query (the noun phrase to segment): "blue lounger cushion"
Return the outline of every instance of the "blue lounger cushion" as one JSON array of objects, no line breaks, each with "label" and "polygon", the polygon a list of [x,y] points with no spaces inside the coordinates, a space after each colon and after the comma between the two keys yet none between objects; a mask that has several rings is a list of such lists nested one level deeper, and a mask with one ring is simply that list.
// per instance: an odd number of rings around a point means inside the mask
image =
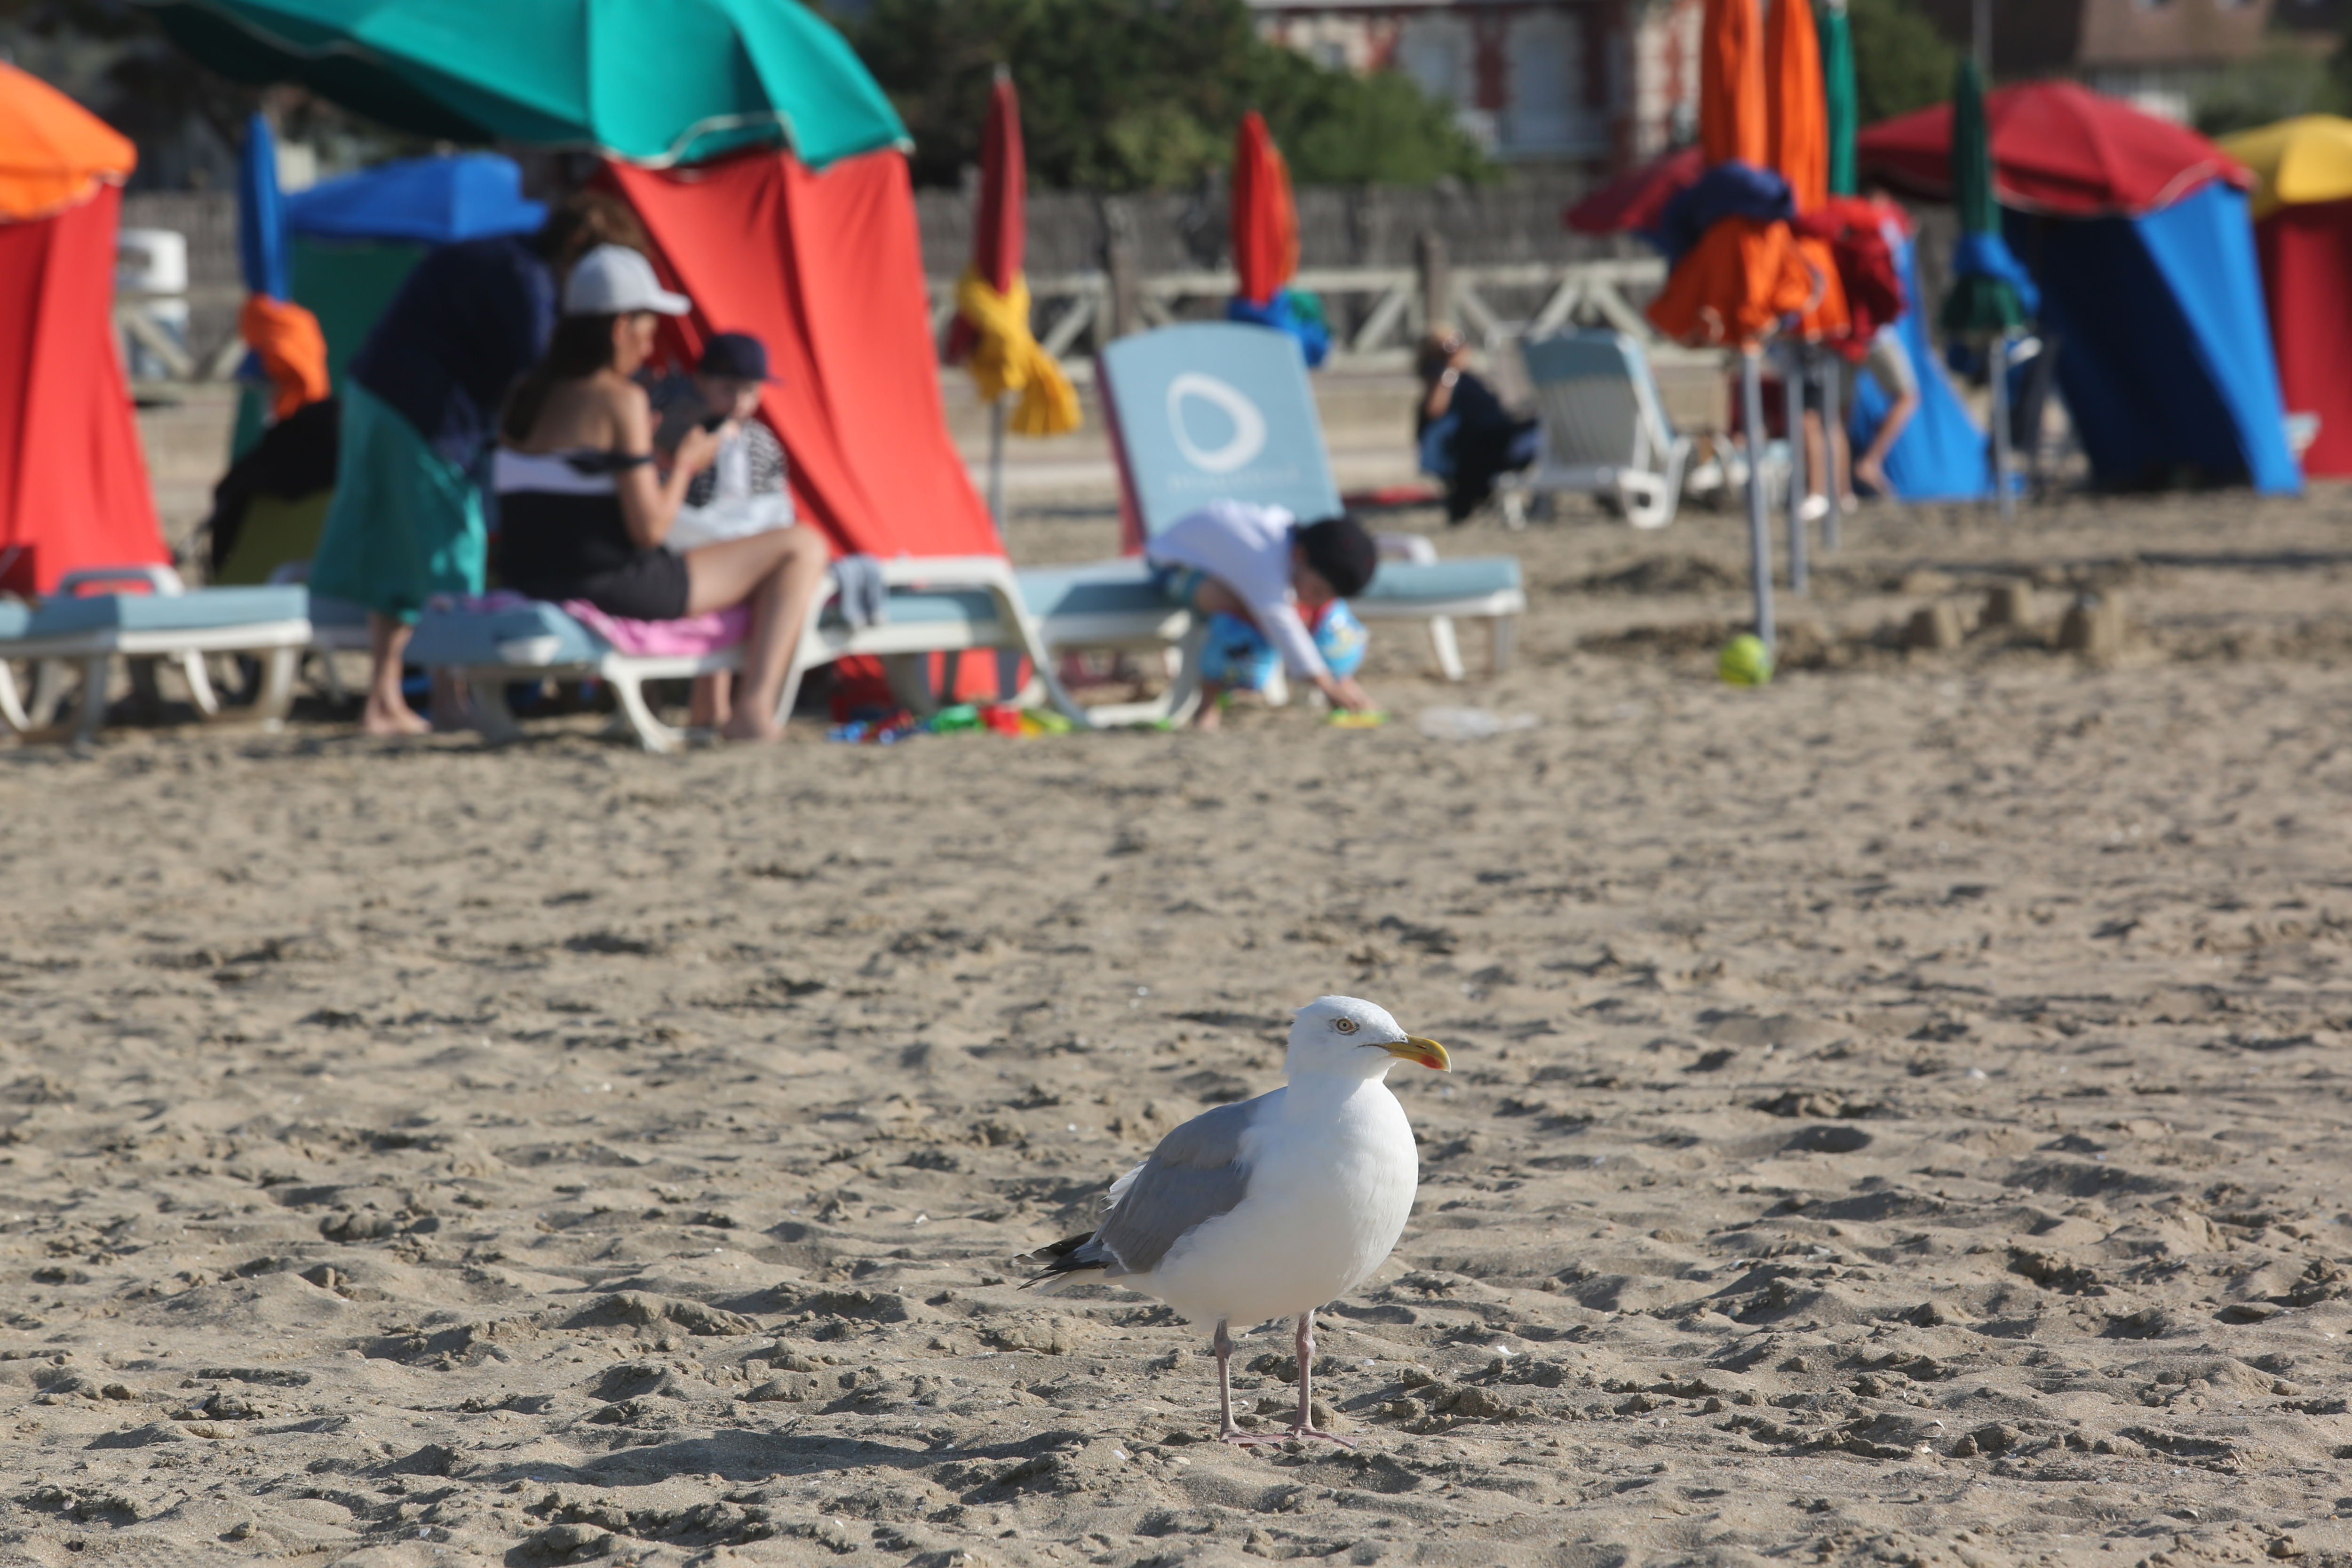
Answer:
[{"label": "blue lounger cushion", "polygon": [[341,628],[362,626],[366,624],[369,613],[364,606],[352,602],[318,595],[310,595],[309,599],[309,616],[314,626]]},{"label": "blue lounger cushion", "polygon": [[308,592],[298,586],[256,586],[201,589],[175,595],[107,595],[53,600],[33,613],[27,636],[50,637],[94,631],[151,632],[210,631],[247,625],[307,620]]},{"label": "blue lounger cushion", "polygon": [[1446,601],[1486,596],[1521,588],[1522,575],[1518,561],[1511,556],[1444,560],[1423,564],[1390,560],[1381,563],[1372,583],[1355,599],[1378,605],[1405,605],[1419,601]]},{"label": "blue lounger cushion", "polygon": [[476,667],[583,665],[593,663],[609,650],[606,644],[553,603],[530,602],[488,612],[427,611],[421,616],[404,656],[409,662],[428,666]]},{"label": "blue lounger cushion", "polygon": [[32,613],[28,606],[11,601],[0,601],[0,640],[21,638],[25,636],[29,626]]},{"label": "blue lounger cushion", "polygon": [[1072,568],[1024,568],[1015,574],[1024,602],[1032,615],[1047,621],[1058,616],[1103,616],[1129,613],[1165,614],[1171,606],[1151,582],[1148,566],[1139,559]]},{"label": "blue lounger cushion", "polygon": [[[894,587],[887,594],[885,623],[898,626],[992,626],[998,617],[992,595],[982,590],[939,590]],[[840,630],[845,624],[836,601],[829,603],[823,611],[820,625],[828,630]]]}]

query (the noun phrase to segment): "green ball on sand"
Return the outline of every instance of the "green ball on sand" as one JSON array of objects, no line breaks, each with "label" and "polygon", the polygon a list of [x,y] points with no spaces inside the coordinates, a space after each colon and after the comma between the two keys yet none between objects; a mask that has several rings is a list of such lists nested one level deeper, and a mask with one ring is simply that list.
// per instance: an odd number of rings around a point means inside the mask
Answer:
[{"label": "green ball on sand", "polygon": [[1730,639],[1719,652],[1717,673],[1724,682],[1737,686],[1756,687],[1769,683],[1774,671],[1771,649],[1755,635],[1744,634]]}]

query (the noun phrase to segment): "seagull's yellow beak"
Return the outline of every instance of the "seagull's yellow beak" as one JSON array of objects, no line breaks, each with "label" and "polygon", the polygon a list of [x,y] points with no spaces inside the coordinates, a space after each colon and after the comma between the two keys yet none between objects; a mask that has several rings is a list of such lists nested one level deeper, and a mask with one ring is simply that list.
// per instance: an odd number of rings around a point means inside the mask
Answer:
[{"label": "seagull's yellow beak", "polygon": [[1402,1041],[1386,1044],[1384,1047],[1391,1056],[1440,1071],[1450,1071],[1450,1060],[1446,1048],[1433,1039],[1409,1036]]}]

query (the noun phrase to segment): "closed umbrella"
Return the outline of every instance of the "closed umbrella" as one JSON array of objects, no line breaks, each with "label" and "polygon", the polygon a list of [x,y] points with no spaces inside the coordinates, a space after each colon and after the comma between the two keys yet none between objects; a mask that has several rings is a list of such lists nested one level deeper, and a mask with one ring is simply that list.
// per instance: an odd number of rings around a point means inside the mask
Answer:
[{"label": "closed umbrella", "polygon": [[1075,431],[1081,420],[1075,392],[1058,363],[1037,344],[1029,327],[1030,297],[1023,269],[1025,248],[1025,162],[1017,95],[1009,73],[1000,68],[992,88],[988,119],[983,128],[982,174],[971,263],[958,285],[959,315],[950,339],[950,354],[966,362],[981,396],[992,405],[989,507],[1000,531],[1004,521],[1003,490],[1006,393],[1020,395],[1012,426],[1020,434],[1039,437]]},{"label": "closed umbrella", "polygon": [[142,0],[180,46],[223,75],[246,83],[293,81],[403,131],[439,139],[593,148],[625,162],[656,167],[702,160],[736,148],[785,146],[813,168],[853,154],[908,142],[902,121],[838,32],[793,0],[499,0],[493,15],[479,0]]},{"label": "closed umbrella", "polygon": [[238,168],[238,240],[241,269],[248,295],[240,314],[240,334],[252,349],[240,374],[249,379],[266,379],[272,385],[271,417],[282,420],[307,404],[326,398],[330,390],[325,338],[314,314],[291,301],[285,211],[277,176],[277,143],[268,118],[257,111],[249,117]]},{"label": "closed umbrella", "polygon": [[1229,224],[1238,286],[1227,307],[1228,319],[1276,328],[1293,337],[1310,368],[1322,363],[1329,350],[1328,331],[1318,300],[1290,289],[1299,266],[1300,244],[1296,204],[1287,166],[1261,115],[1253,110],[1244,115],[1236,135]]},{"label": "closed umbrella", "polygon": [[1845,0],[1822,0],[1816,16],[1828,133],[1827,190],[1832,196],[1859,195],[1855,141],[1858,120],[1858,89],[1850,19]]},{"label": "closed umbrella", "polygon": [[1621,176],[1582,198],[1562,214],[1566,226],[1578,232],[1599,235],[1619,233],[1646,234],[1658,229],[1668,202],[1698,181],[1708,164],[1704,149],[1696,144],[1674,151]]},{"label": "closed umbrella", "polygon": [[[1677,262],[1647,313],[1654,325],[1678,341],[1735,347],[1741,354],[1743,414],[1750,451],[1748,495],[1755,633],[1769,647],[1774,641],[1770,549],[1761,459],[1764,432],[1759,358],[1759,342],[1787,316],[1803,310],[1815,300],[1814,279],[1803,261],[1786,221],[1733,215],[1717,218]],[[1769,158],[1764,57],[1755,0],[1707,0],[1701,32],[1701,142],[1710,168],[1684,199],[1700,198],[1721,171],[1742,183]]]},{"label": "closed umbrella", "polygon": [[[1797,216],[1818,213],[1827,199],[1830,134],[1817,33],[1810,0],[1771,0],[1766,32],[1769,146],[1772,167],[1787,183]],[[1794,592],[1806,592],[1809,577],[1806,503],[1811,492],[1803,426],[1804,384],[1820,374],[1816,346],[1825,339],[1844,337],[1850,324],[1831,243],[1799,230],[1796,241],[1799,253],[1816,282],[1813,299],[1797,318],[1796,330],[1787,346],[1786,407],[1790,437],[1790,580]],[[1825,466],[1834,469],[1833,434],[1823,417]],[[1824,483],[1822,489],[1833,497],[1835,485]]]},{"label": "closed umbrella", "polygon": [[1975,339],[1988,346],[1995,493],[2003,517],[2011,514],[2014,503],[2008,484],[2007,376],[2009,333],[2023,325],[2039,302],[2033,284],[2007,247],[2000,230],[2000,210],[1993,185],[1993,165],[1981,79],[1974,59],[1963,58],[1956,73],[1950,142],[1950,185],[1960,227],[1953,259],[1954,281],[1942,307],[1939,321],[1946,331]]}]

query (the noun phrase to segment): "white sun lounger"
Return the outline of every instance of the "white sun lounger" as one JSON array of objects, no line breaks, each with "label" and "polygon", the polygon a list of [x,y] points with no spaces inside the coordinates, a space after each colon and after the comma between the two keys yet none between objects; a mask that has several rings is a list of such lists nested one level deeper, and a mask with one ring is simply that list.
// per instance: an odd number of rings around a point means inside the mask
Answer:
[{"label": "white sun lounger", "polygon": [[1525,341],[1519,345],[1542,426],[1538,462],[1520,484],[1531,491],[1593,494],[1610,502],[1636,528],[1655,529],[1670,524],[1679,503],[1691,442],[1668,425],[1651,369],[1639,343],[1623,332],[1596,329]]},{"label": "white sun lounger", "polygon": [[[823,609],[806,624],[781,695],[780,716],[788,718],[807,671],[845,657],[866,656],[882,659],[898,700],[919,713],[935,704],[922,666],[929,654],[987,648],[1020,652],[1035,667],[1049,702],[1083,727],[1087,714],[1070,700],[1051,670],[1046,637],[1026,607],[1011,565],[999,557],[900,558],[878,563],[889,592],[883,621],[855,628],[842,617],[829,588]],[[740,645],[708,655],[652,657],[623,653],[554,604],[530,602],[494,612],[426,612],[408,647],[407,660],[466,676],[484,734],[495,742],[511,740],[520,731],[503,693],[507,684],[547,679],[599,679],[612,684],[620,710],[617,721],[648,752],[677,751],[687,737],[655,715],[643,692],[648,680],[677,679],[740,668]]]},{"label": "white sun lounger", "polygon": [[[1123,518],[1130,543],[1143,542],[1207,500],[1221,499],[1281,506],[1307,521],[1341,510],[1305,363],[1287,333],[1242,323],[1191,323],[1121,339],[1103,351],[1098,376],[1121,479]],[[1439,669],[1451,681],[1466,678],[1453,625],[1457,618],[1486,619],[1492,632],[1490,668],[1499,670],[1512,655],[1516,619],[1527,606],[1517,559],[1505,556],[1435,561],[1433,547],[1418,541],[1402,560],[1389,551],[1370,588],[1349,602],[1360,618],[1421,621],[1427,626]],[[1180,646],[1184,651],[1164,711],[1180,715],[1196,689],[1198,641],[1189,617],[1150,596],[1139,556],[1126,561],[1022,574],[1025,591],[1055,647]],[[1060,578],[1089,584],[1094,603],[1068,611],[1044,586]],[[1123,584],[1117,610],[1105,584]]]},{"label": "white sun lounger", "polygon": [[[82,679],[76,741],[88,742],[104,723],[108,669],[112,658],[171,659],[180,665],[198,710],[209,719],[221,710],[203,661],[211,653],[258,655],[265,664],[265,679],[255,712],[266,726],[276,728],[290,709],[297,663],[311,636],[306,594],[297,587],[241,587],[187,590],[170,566],[85,569],[65,574],[56,594],[37,608],[5,606],[16,614],[0,616],[0,660],[33,661],[38,671],[30,705],[17,703],[13,682],[0,667],[0,717],[18,730],[42,729],[51,722],[63,696],[68,666],[81,666]],[[147,593],[82,595],[79,590],[108,584],[142,584]]]}]

